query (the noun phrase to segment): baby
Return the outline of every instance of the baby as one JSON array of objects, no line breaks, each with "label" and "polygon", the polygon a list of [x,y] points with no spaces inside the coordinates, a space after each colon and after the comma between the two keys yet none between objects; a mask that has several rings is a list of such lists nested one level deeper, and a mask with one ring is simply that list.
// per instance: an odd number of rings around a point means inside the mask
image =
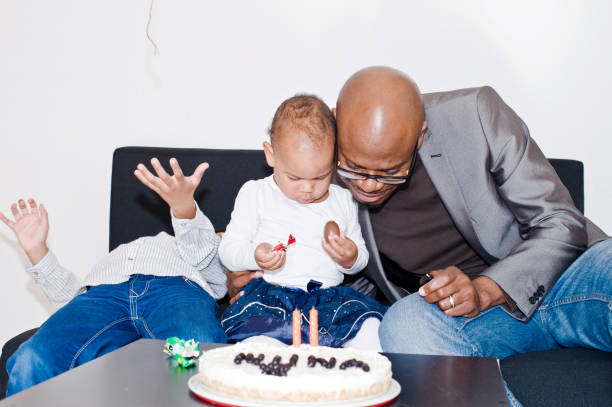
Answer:
[{"label": "baby", "polygon": [[[267,163],[275,169],[272,176],[244,184],[237,197],[230,221],[219,247],[219,253],[222,263],[231,270],[264,270],[263,278],[252,281],[243,288],[244,293],[223,315],[221,323],[230,340],[236,341],[260,335],[287,343],[292,341],[291,314],[296,308],[302,311],[303,337],[308,337],[308,311],[315,305],[319,316],[319,343],[328,346],[348,346],[380,350],[378,339],[378,326],[385,309],[373,299],[341,285],[344,274],[355,274],[367,265],[368,254],[358,221],[358,208],[349,191],[331,183],[334,166],[336,124],[332,113],[323,101],[313,96],[299,95],[284,101],[275,113],[270,130],[270,141],[263,144]],[[325,225],[331,219],[339,225],[340,233],[323,236]]]}]

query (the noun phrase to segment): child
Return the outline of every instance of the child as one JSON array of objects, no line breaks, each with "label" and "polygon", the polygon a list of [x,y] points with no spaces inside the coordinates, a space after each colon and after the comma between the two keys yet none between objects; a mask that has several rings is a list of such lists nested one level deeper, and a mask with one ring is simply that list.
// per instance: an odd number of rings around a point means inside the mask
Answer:
[{"label": "child", "polygon": [[21,345],[7,363],[9,377],[7,396],[13,394],[143,337],[148,338],[165,338],[175,336],[209,342],[226,342],[226,337],[216,315],[217,305],[215,300],[226,294],[226,275],[217,255],[219,240],[211,223],[198,208],[193,199],[193,193],[209,164],[200,164],[192,176],[185,178],[175,158],[169,161],[175,175],[167,174],[156,158],[151,162],[159,177],[152,175],[143,164],[139,164],[135,174],[139,180],[157,193],[169,204],[175,236],[163,232],[151,237],[143,237],[118,247],[103,258],[83,280],[61,266],[55,256],[47,247],[48,215],[43,205],[38,206],[33,199],[28,199],[29,209],[23,199],[11,206],[14,222],[0,213],[0,219],[13,230],[31,263],[26,269],[58,310],[39,328],[35,335]]},{"label": "child", "polygon": [[[308,312],[314,305],[318,311],[319,339],[320,345],[337,346],[342,345],[380,350],[378,339],[378,326],[386,307],[352,289],[341,286],[344,274],[355,274],[367,265],[368,254],[358,221],[357,204],[348,190],[330,184],[334,167],[335,119],[327,106],[315,96],[295,96],[282,103],[276,112],[270,130],[270,141],[263,144],[267,162],[275,170],[272,176],[244,184],[237,197],[231,219],[219,247],[220,260],[231,270],[264,269],[263,278],[252,281],[243,288],[244,293],[223,315],[221,323],[231,341],[262,335],[274,338],[286,343],[291,343],[291,314],[296,307],[302,311],[303,337],[308,337]],[[340,233],[324,237],[323,233],[326,223],[332,219],[339,225]],[[279,243],[287,245],[286,250],[275,248]],[[296,240],[288,245],[290,236]]]}]

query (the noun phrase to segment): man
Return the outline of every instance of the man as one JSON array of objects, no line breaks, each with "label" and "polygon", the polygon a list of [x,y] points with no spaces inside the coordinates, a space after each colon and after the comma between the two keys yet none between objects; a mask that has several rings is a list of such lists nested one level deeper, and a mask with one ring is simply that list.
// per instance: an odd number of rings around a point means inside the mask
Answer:
[{"label": "man", "polygon": [[[598,243],[563,273],[586,248],[605,239],[605,235],[579,213],[551,166],[531,138],[525,125],[490,87],[425,95],[423,102],[415,84],[402,73],[388,68],[376,67],[362,70],[351,77],[341,91],[337,106],[338,134],[338,171],[356,199],[368,205],[373,235],[388,277],[403,287],[415,287],[419,276],[429,274],[433,279],[412,294],[394,304],[385,316],[379,332],[384,351],[395,352],[503,357],[516,353],[567,346],[582,346],[611,350],[609,324],[612,293],[612,240]],[[386,176],[405,176],[404,184],[384,183]]]},{"label": "man", "polygon": [[[542,153],[531,138],[525,125],[490,87],[476,88],[421,96],[415,83],[401,72],[386,67],[372,67],[357,72],[345,84],[339,95],[336,113],[338,124],[338,173],[357,200],[365,204],[361,214],[364,234],[369,244],[371,258],[367,273],[375,277],[381,288],[394,297],[403,295],[397,286],[417,291],[394,303],[385,315],[379,332],[383,350],[393,352],[503,357],[517,353],[568,346],[580,346],[612,350],[610,326],[612,293],[612,241],[575,208],[567,191]],[[230,292],[255,274],[246,274],[230,283]]]}]

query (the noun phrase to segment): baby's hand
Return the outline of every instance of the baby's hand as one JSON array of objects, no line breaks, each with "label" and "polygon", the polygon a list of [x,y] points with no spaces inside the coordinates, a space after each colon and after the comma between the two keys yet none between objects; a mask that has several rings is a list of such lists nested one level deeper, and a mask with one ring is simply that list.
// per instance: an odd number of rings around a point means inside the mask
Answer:
[{"label": "baby's hand", "polygon": [[37,264],[47,254],[48,250],[46,243],[49,227],[48,214],[43,205],[37,206],[35,200],[31,198],[28,201],[30,207],[29,211],[24,200],[20,199],[17,204],[12,204],[11,209],[15,222],[8,219],[4,214],[0,213],[0,218],[15,234],[19,242],[32,264]]},{"label": "baby's hand", "polygon": [[281,267],[284,263],[286,254],[284,250],[280,250],[274,251],[272,245],[268,243],[260,243],[256,248],[254,255],[257,264],[261,269],[270,270],[275,270]]},{"label": "baby's hand", "polygon": [[339,235],[335,234],[328,235],[329,244],[325,239],[322,239],[322,246],[334,261],[344,268],[349,269],[354,265],[358,255],[358,250],[356,244],[351,239],[347,237],[341,232]]},{"label": "baby's hand", "polygon": [[171,177],[164,169],[157,158],[151,158],[151,164],[158,176],[153,175],[142,163],[138,164],[134,174],[141,182],[159,195],[170,207],[174,216],[178,218],[189,219],[194,219],[196,212],[196,208],[193,196],[195,190],[199,184],[204,173],[209,167],[208,163],[201,163],[190,177],[185,177],[176,159],[172,157],[169,162],[174,173]]}]

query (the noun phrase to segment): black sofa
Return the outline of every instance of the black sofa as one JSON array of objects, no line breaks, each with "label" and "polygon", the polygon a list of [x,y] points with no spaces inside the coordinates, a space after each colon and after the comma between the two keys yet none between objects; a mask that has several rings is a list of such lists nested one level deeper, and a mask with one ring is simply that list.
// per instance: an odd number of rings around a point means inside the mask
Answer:
[{"label": "black sofa", "polygon": [[[151,157],[158,157],[165,167],[172,156],[177,158],[185,173],[191,173],[200,162],[206,161],[211,165],[194,195],[199,205],[211,220],[217,231],[223,231],[229,220],[235,197],[241,185],[248,180],[271,175],[271,169],[266,165],[263,152],[258,150],[227,150],[138,147],[124,147],[116,150],[113,157],[110,212],[109,250],[141,236],[153,235],[163,230],[172,233],[167,205],[153,192],[144,187],[133,175],[133,171],[139,162],[147,163]],[[511,390],[527,406],[590,406],[609,405],[612,399],[612,353],[583,349],[563,349],[553,351],[537,352],[509,357],[500,362],[502,373]],[[583,178],[583,165],[580,161],[551,159],[551,163],[570,192],[578,209],[584,211]],[[5,365],[8,358],[22,343],[35,333],[35,328],[13,338],[4,345],[0,361],[0,397],[5,396],[7,377]]]}]

